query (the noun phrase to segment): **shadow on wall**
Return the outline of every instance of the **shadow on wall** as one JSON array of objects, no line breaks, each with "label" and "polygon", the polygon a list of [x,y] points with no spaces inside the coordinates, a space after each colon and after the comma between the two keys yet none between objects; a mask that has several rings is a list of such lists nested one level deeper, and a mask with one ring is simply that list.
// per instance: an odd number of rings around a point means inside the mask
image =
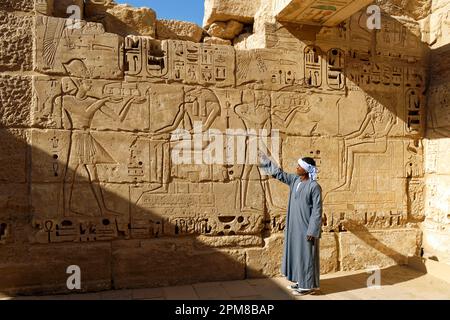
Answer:
[{"label": "shadow on wall", "polygon": [[[346,89],[345,95],[334,104],[319,100],[318,104],[326,115],[333,115],[333,123],[324,126],[311,117],[303,119],[306,124],[313,123],[312,137],[333,136],[335,148],[325,146],[320,148],[321,170],[320,182],[324,190],[324,205],[327,218],[331,225],[337,221],[346,219],[346,212],[350,211],[366,220],[374,212],[386,210],[389,219],[393,219],[404,225],[408,222],[418,223],[424,221],[424,191],[423,187],[424,171],[424,155],[423,140],[425,136],[427,113],[426,101],[429,83],[429,47],[421,41],[418,25],[404,24],[382,11],[380,30],[369,30],[366,23],[369,17],[363,10],[335,28],[301,26],[284,23],[280,29],[268,38],[275,48],[281,45],[287,46],[289,37],[294,37],[305,45],[304,82],[308,87],[321,89],[325,85],[330,90]],[[383,205],[390,202],[391,206],[385,210]],[[294,85],[283,90],[297,89]],[[369,206],[359,205],[362,209],[357,208],[358,202]],[[401,190],[407,193],[403,199]],[[379,207],[372,204],[378,201]]]},{"label": "shadow on wall", "polygon": [[448,226],[450,217],[450,204],[449,181],[450,170],[448,164],[448,160],[450,153],[449,147],[450,129],[450,71],[449,67],[450,59],[450,45],[448,44],[437,49],[431,51],[431,73],[427,99],[428,115],[426,138],[426,171],[427,175],[426,179],[427,197],[426,208],[427,218],[424,224],[424,254],[427,258],[450,264],[449,240],[450,234]]},{"label": "shadow on wall", "polygon": [[[136,183],[127,184],[98,182],[106,176],[97,174],[99,157],[107,155],[107,148],[102,148],[93,132],[73,130],[72,135],[82,134],[71,141],[61,139],[60,130],[42,130],[2,129],[2,169],[0,173],[1,200],[0,269],[1,273],[0,286],[2,292],[30,294],[57,293],[68,292],[66,285],[68,265],[78,265],[82,270],[82,291],[162,286],[211,281],[244,279],[247,271],[245,248],[262,245],[261,228],[254,235],[242,236],[221,236],[217,234],[238,234],[249,224],[248,217],[244,224],[239,217],[223,217],[216,220],[201,218],[183,218],[182,211],[196,208],[180,208],[180,213],[165,216],[157,215],[156,210],[163,210],[166,202],[168,211],[175,209],[169,205],[186,198],[186,194],[168,194],[163,185]],[[137,204],[122,196],[135,194],[134,188],[147,196],[146,205],[155,207],[155,212]],[[49,143],[55,148],[52,154],[30,145],[30,140],[42,145]],[[60,151],[71,145],[67,154]],[[200,195],[196,198],[212,196],[207,194]],[[124,146],[117,145],[109,147],[120,148]],[[91,149],[80,150],[83,146]]]},{"label": "shadow on wall", "polygon": [[428,88],[428,97],[427,102],[428,116],[426,138],[430,140],[444,139],[450,137],[450,92],[449,88],[450,84],[450,68],[448,67],[450,62],[450,43],[437,49],[431,50],[430,59],[430,82]]},{"label": "shadow on wall", "polygon": [[[313,43],[325,48],[322,52],[318,47],[310,46],[306,47],[305,77],[304,81],[312,87],[320,85],[314,71],[324,63],[327,70],[327,79],[324,79],[330,87],[348,86],[347,95],[338,103],[339,111],[338,120],[342,123],[345,118],[363,117],[367,114],[377,136],[404,137],[418,140],[424,137],[426,116],[426,99],[429,67],[429,46],[421,42],[419,26],[402,23],[382,11],[381,16],[381,29],[371,30],[367,28],[368,15],[362,10],[335,28],[308,26],[300,26],[287,23],[282,24],[290,34],[302,42]],[[362,99],[367,99],[369,110],[357,110],[367,104],[359,103]],[[345,128],[339,133],[345,137],[353,132],[345,132]],[[343,49],[330,48],[330,43],[334,43]],[[361,90],[365,97],[359,97]]]},{"label": "shadow on wall", "polygon": [[[0,272],[0,286],[2,292],[10,294],[40,294],[69,293],[66,284],[68,266],[75,265],[81,267],[82,283],[82,292],[99,291],[111,289],[140,288],[187,284],[198,282],[245,279],[248,274],[255,278],[268,276],[260,271],[249,266],[247,249],[256,248],[263,245],[262,226],[251,235],[239,236],[246,224],[237,224],[241,217],[225,217],[214,219],[177,218],[176,214],[169,218],[141,206],[120,195],[121,184],[107,183],[98,183],[102,176],[95,177],[93,163],[80,163],[87,154],[74,147],[70,149],[76,156],[61,153],[60,145],[64,140],[54,140],[56,130],[43,130],[1,129],[2,150],[0,178],[1,197]],[[163,199],[168,202],[176,200],[177,194],[157,193],[160,186],[148,191],[154,204]],[[278,271],[281,251],[274,257],[266,255],[261,250],[259,259],[263,265],[269,261],[274,264],[274,272]],[[384,254],[395,259],[402,255],[377,243],[376,239],[367,242]],[[31,146],[30,141],[40,144],[44,141],[55,147],[54,154]],[[140,188],[142,183],[126,186],[131,196],[134,188]],[[340,289],[325,285],[333,292],[351,290],[345,286]],[[70,158],[68,167],[63,159]],[[97,139],[93,131],[92,138]],[[83,142],[88,145],[85,136]]]},{"label": "shadow on wall", "polygon": [[[57,98],[63,101],[66,130],[56,129],[1,129],[0,204],[0,291],[20,294],[66,293],[67,267],[76,264],[82,269],[82,291],[164,286],[209,281],[233,280],[277,274],[281,257],[282,233],[274,250],[262,249],[268,236],[282,230],[274,230],[265,210],[233,211],[233,204],[229,197],[238,187],[240,180],[222,182],[190,181],[189,171],[185,176],[167,163],[170,149],[166,138],[153,136],[145,132],[92,130],[91,125],[95,115],[104,105],[103,98],[80,93],[80,86],[89,87],[87,81],[64,78],[55,85],[63,85],[67,93]],[[378,71],[370,56],[354,56],[354,76],[347,75],[347,79],[355,83],[353,89],[361,88],[367,95],[348,93],[349,101],[341,101],[339,119],[357,112],[362,126],[358,132],[340,132],[347,143],[346,163],[350,163],[356,153],[373,153],[386,148],[388,135],[411,136],[411,141],[418,139],[416,130],[424,123],[417,119],[423,116],[421,99],[425,83],[422,73],[402,69],[400,74],[394,73],[395,64],[379,70],[391,72],[389,77]],[[110,117],[121,120],[126,118],[125,110],[146,102],[129,97],[113,97]],[[394,260],[402,260],[404,256],[383,244],[375,237],[363,237],[363,241]],[[308,84],[315,85],[314,71],[317,52],[308,52],[310,59]],[[344,191],[351,187],[350,179],[343,179],[338,191]],[[326,61],[338,61],[339,52],[332,52]],[[411,112],[403,113],[406,101],[412,103]],[[379,87],[387,86],[385,95],[377,95]],[[222,203],[220,210],[213,209],[219,198]],[[353,106],[361,106],[365,109],[355,112]],[[219,191],[212,192],[214,184],[219,185]],[[370,140],[356,142],[349,138]],[[375,82],[377,92],[370,91]],[[370,42],[372,35],[366,35],[366,40]],[[411,149],[420,148],[412,142]],[[340,66],[334,65],[332,72]],[[363,70],[360,76],[356,70]]]}]

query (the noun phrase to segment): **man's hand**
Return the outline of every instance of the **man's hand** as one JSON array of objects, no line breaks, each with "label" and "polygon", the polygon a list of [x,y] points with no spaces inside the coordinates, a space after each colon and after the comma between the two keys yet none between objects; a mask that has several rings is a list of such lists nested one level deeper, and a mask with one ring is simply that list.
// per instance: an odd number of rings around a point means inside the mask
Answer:
[{"label": "man's hand", "polygon": [[310,241],[312,241],[314,244],[315,240],[315,237],[311,236],[307,236],[307,240]]}]

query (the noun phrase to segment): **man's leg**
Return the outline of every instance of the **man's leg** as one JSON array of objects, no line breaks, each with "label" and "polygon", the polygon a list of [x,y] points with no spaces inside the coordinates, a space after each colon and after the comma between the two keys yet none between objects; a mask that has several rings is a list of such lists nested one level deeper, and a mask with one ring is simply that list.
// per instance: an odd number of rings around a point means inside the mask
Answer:
[{"label": "man's leg", "polygon": [[310,250],[311,256],[310,254],[312,274],[308,275],[308,278],[312,280],[308,283],[304,283],[304,285],[309,284],[308,287],[303,288],[299,285],[292,291],[293,295],[305,295],[310,294],[315,292],[315,290],[320,290],[320,258],[319,254],[320,250],[320,239],[313,239],[315,240],[310,242]]}]

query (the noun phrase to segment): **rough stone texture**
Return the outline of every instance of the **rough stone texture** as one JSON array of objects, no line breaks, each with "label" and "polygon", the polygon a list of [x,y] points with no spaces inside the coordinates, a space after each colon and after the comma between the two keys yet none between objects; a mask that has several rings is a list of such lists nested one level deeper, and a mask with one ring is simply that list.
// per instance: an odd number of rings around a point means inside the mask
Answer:
[{"label": "rough stone texture", "polygon": [[381,8],[382,10],[391,15],[398,16],[408,16],[416,20],[422,19],[428,16],[431,10],[432,0],[416,0],[412,1],[394,0],[381,0],[376,2]]},{"label": "rough stone texture", "polygon": [[216,37],[205,37],[204,39],[204,43],[208,44],[225,45],[232,45],[231,40],[228,40]]},{"label": "rough stone texture", "polygon": [[214,237],[201,235],[196,238],[195,247],[200,249],[211,248],[246,248],[262,246],[264,245],[264,240],[258,235],[251,236],[247,235],[239,236],[222,236]]},{"label": "rough stone texture", "polygon": [[259,0],[250,1],[228,0],[205,0],[205,13],[203,25],[207,27],[214,22],[221,21],[235,20],[244,23],[249,23],[253,22],[255,14],[258,9],[260,4]]},{"label": "rough stone texture", "polygon": [[421,21],[422,35],[422,39],[430,45],[434,49],[447,45],[450,41],[450,15],[450,5],[447,1],[437,0],[433,0],[432,3],[431,14],[426,17]]},{"label": "rough stone texture", "polygon": [[0,129],[0,138],[2,142],[0,146],[0,182],[5,183],[22,183],[26,182],[27,176],[27,134],[25,130],[15,129]]},{"label": "rough stone texture", "polygon": [[70,74],[76,77],[82,77],[112,79],[122,78],[123,74],[123,63],[120,57],[120,52],[123,41],[121,37],[115,34],[105,33],[104,27],[99,23],[86,22],[84,21],[80,22],[79,27],[71,29],[66,26],[66,19],[41,16],[37,16],[35,26],[36,35],[34,39],[35,44],[34,61],[34,69],[38,72],[48,74]]},{"label": "rough stone texture", "polygon": [[120,36],[135,35],[155,37],[156,31],[156,14],[151,8],[135,8],[126,4],[111,4],[99,5],[88,3],[86,10],[86,15],[88,20],[102,23],[104,25],[107,32],[119,34]]},{"label": "rough stone texture", "polygon": [[[247,270],[246,273],[249,278],[274,277],[281,276],[281,266],[283,247],[283,242],[284,238],[283,234],[275,234],[270,237],[265,239],[265,247],[252,249],[247,250],[246,261]],[[337,271],[338,269],[338,244],[333,233],[324,233],[320,241],[320,266],[321,274],[324,274]]]},{"label": "rough stone texture", "polygon": [[329,1],[311,0],[313,1],[294,0],[286,1],[280,1],[282,5],[278,4],[278,1],[273,1],[276,5],[275,13],[278,21],[304,24],[321,25],[331,27],[336,26],[341,23],[355,13],[374,2],[371,0],[363,0],[355,1],[351,0]]},{"label": "rough stone texture", "polygon": [[408,263],[408,257],[418,255],[418,248],[421,242],[421,234],[419,230],[409,230],[405,229],[396,231],[392,230],[388,231],[358,232],[348,232],[340,233],[340,250],[341,270],[345,271],[352,270],[366,270],[373,266],[381,268],[393,265],[404,265]]},{"label": "rough stone texture", "polygon": [[338,234],[334,233],[323,233],[320,242],[320,270],[321,274],[332,273],[340,270],[340,265],[338,248],[339,244]]},{"label": "rough stone texture", "polygon": [[148,8],[135,8],[124,5],[117,5],[112,8],[107,10],[107,14],[111,15],[111,19],[106,19],[106,28],[108,32],[119,33],[117,34],[126,35],[131,34],[154,37],[156,29],[156,13],[152,10]]},{"label": "rough stone texture", "polygon": [[33,10],[33,5],[34,0],[0,0],[0,10],[3,11],[3,10],[8,11],[29,11]]},{"label": "rough stone texture", "polygon": [[426,175],[425,184],[425,209],[426,217],[423,226],[424,236],[424,255],[434,260],[450,264],[450,250],[448,245],[450,238],[450,167],[448,159],[450,158],[450,84],[450,39],[446,31],[449,27],[446,17],[450,8],[450,2],[433,1],[433,12],[429,20],[433,23],[432,34],[432,45],[430,73],[430,85],[428,91],[428,108],[427,129],[425,143],[425,171]]},{"label": "rough stone texture", "polygon": [[191,239],[183,239],[171,240],[158,239],[127,242],[118,242],[113,244],[113,276],[115,288],[119,289],[126,288],[167,286],[181,284],[188,284],[207,281],[234,280],[244,279],[245,267],[245,253],[237,250],[221,250],[213,249],[199,250],[193,249],[193,243]]},{"label": "rough stone texture", "polygon": [[200,42],[203,36],[204,29],[194,23],[187,22],[175,20],[167,20],[163,19],[161,20],[157,20],[156,25],[156,38],[162,40],[168,39],[179,40],[191,41],[196,43]]},{"label": "rough stone texture", "polygon": [[35,12],[38,14],[49,15],[53,15],[54,11],[54,0],[35,0],[34,3]]},{"label": "rough stone texture", "polygon": [[28,71],[32,69],[32,34],[33,18],[29,16],[18,16],[0,9],[0,72],[7,71]]},{"label": "rough stone texture", "polygon": [[234,39],[233,42],[234,47],[238,50],[245,50],[259,48],[263,48],[265,45],[265,38],[262,34],[243,33]]},{"label": "rough stone texture", "polygon": [[81,280],[83,284],[81,292],[106,290],[111,289],[111,247],[109,244],[89,243],[81,244],[44,246],[16,246],[10,245],[4,246],[0,246],[0,254],[2,258],[0,262],[0,271],[3,275],[0,283],[3,292],[14,294],[38,295],[43,293],[52,294],[74,292],[67,289],[66,283],[69,276],[66,272],[67,268],[72,265],[78,265],[81,270]]},{"label": "rough stone texture", "polygon": [[222,38],[223,39],[231,40],[233,39],[241,33],[243,29],[243,24],[234,20],[231,20],[227,22],[216,22],[212,24],[211,25],[208,30],[208,34],[214,37]]},{"label": "rough stone texture", "polygon": [[30,112],[32,100],[32,84],[31,77],[15,76],[4,76],[0,75],[0,127],[25,127],[30,125]]},{"label": "rough stone texture", "polygon": [[[424,242],[423,244],[425,257],[445,263],[450,264],[450,250],[448,244],[450,237],[450,195],[449,191],[450,185],[450,175],[447,169],[447,173],[444,171],[438,175],[434,174],[427,178],[426,183],[426,219],[423,226],[424,236]],[[449,147],[449,138],[444,142],[440,143],[440,147]],[[448,148],[441,152],[448,157]]]},{"label": "rough stone texture", "polygon": [[[25,217],[29,214],[28,197],[28,188],[27,184],[23,183],[0,183],[0,220],[3,222],[7,221],[11,222]],[[2,237],[6,235],[3,233]]]},{"label": "rough stone texture", "polygon": [[[312,156],[319,165],[319,182],[323,188],[324,218],[322,248],[322,273],[365,268],[367,264],[387,265],[405,262],[405,257],[419,253],[422,246],[419,226],[423,220],[425,254],[445,261],[448,250],[448,162],[448,69],[438,65],[450,65],[443,35],[428,60],[429,47],[421,41],[419,22],[406,18],[383,16],[381,30],[372,35],[365,24],[367,17],[363,10],[352,15],[340,28],[321,28],[276,22],[273,0],[261,0],[261,6],[253,2],[207,1],[207,20],[215,15],[212,22],[254,23],[253,35],[248,24],[231,46],[231,40],[208,36],[202,44],[178,39],[159,40],[140,34],[154,32],[154,11],[133,9],[110,2],[87,2],[85,19],[78,29],[69,29],[65,19],[37,14],[33,29],[29,13],[1,10],[7,37],[2,36],[1,113],[0,152],[0,249],[18,256],[1,261],[3,270],[16,270],[0,287],[25,292],[39,289],[35,278],[51,281],[41,291],[61,291],[67,277],[63,264],[90,263],[85,251],[99,258],[93,262],[92,284],[82,289],[139,287],[234,279],[276,274],[279,270],[288,187],[263,175],[251,158],[258,137],[287,172],[294,172],[298,156]],[[35,261],[39,252],[39,265],[50,265],[50,275],[39,269],[33,274],[21,261]],[[76,249],[75,262],[52,254]],[[224,149],[232,161],[210,161],[212,153],[219,156]],[[17,55],[8,49],[25,34]],[[27,77],[31,69],[30,48],[35,49],[32,82]],[[221,134],[233,129],[234,137],[221,144]],[[437,3],[433,12],[439,16],[444,9]],[[181,164],[176,156],[187,156]],[[108,267],[101,269],[101,258]]]},{"label": "rough stone texture", "polygon": [[263,248],[248,249],[246,257],[246,266],[247,270],[246,273],[249,278],[274,277],[280,275],[280,271],[283,247],[283,242],[284,238],[283,234],[275,234],[270,237],[265,239],[265,244]]}]

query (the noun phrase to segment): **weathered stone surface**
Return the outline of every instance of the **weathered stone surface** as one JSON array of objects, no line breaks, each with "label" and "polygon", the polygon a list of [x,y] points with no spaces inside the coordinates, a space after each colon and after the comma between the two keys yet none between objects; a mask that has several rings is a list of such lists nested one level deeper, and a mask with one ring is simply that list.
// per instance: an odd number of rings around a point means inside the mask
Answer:
[{"label": "weathered stone surface", "polygon": [[30,125],[30,112],[32,100],[32,81],[31,77],[13,76],[4,76],[0,75],[0,98],[1,102],[0,107],[0,127],[25,127]]},{"label": "weathered stone surface", "polygon": [[0,129],[0,139],[2,142],[0,145],[0,182],[5,183],[5,182],[16,183],[24,183],[27,179],[27,146],[28,142],[27,133],[25,130],[17,129]]},{"label": "weathered stone surface", "polygon": [[[380,31],[374,32],[366,27],[367,14],[363,8],[336,27],[319,27],[277,22],[275,12],[293,1],[206,1],[205,23],[211,36],[198,26],[178,21],[159,20],[151,9],[136,9],[107,0],[85,0],[85,18],[74,29],[67,16],[63,6],[81,1],[56,1],[53,15],[51,1],[37,1],[35,18],[23,1],[1,7],[0,90],[0,257],[4,248],[7,259],[0,262],[2,270],[11,272],[1,288],[35,293],[39,286],[32,276],[48,281],[40,290],[63,291],[65,282],[57,269],[68,263],[89,262],[85,248],[96,257],[89,268],[91,285],[83,290],[135,287],[159,286],[207,281],[279,275],[289,187],[264,174],[257,166],[256,150],[266,145],[285,171],[294,173],[299,156],[311,156],[317,161],[324,202],[324,222],[321,246],[321,273],[365,268],[369,265],[404,264],[408,256],[420,254],[421,245],[426,256],[448,261],[449,148],[448,83],[450,76],[446,31],[447,4],[436,0],[428,17],[419,22],[413,19],[425,17],[408,2],[406,16],[392,18],[384,12]],[[41,259],[37,264],[52,267],[22,277],[23,261],[36,262],[38,253]],[[54,251],[77,250],[75,262],[66,257],[53,257]],[[99,271],[101,258],[109,266]],[[425,231],[423,245],[419,225]]]},{"label": "weathered stone surface", "polygon": [[[147,79],[149,83],[161,83],[174,82],[190,85],[214,86],[219,88],[232,87],[235,82],[235,52],[232,46],[200,44],[184,41],[170,41],[166,40],[160,41],[145,37],[129,37],[125,38],[125,73],[128,81],[137,82]],[[208,113],[217,110],[218,97],[212,98],[216,93],[205,87],[195,91],[193,87],[177,88],[175,96],[171,85],[160,86],[158,90],[150,89],[148,93],[157,96],[150,106],[158,111],[166,108],[168,99],[173,99],[172,103],[180,103],[186,106],[180,98],[185,92],[188,99],[198,99],[197,92],[202,97],[209,96],[208,101],[212,99],[211,104],[207,109]],[[155,121],[156,125],[151,128],[163,133],[167,133],[176,128],[169,122],[174,120],[174,115],[178,125],[181,118],[176,118],[177,108],[170,108],[170,115],[168,112],[162,123],[158,123],[159,119]],[[199,114],[191,116],[192,121],[190,125],[191,129],[198,118]],[[214,112],[214,120],[219,120],[218,115]],[[190,90],[194,93],[193,97],[189,94]],[[204,107],[206,100],[201,103]],[[222,123],[223,130],[223,119],[220,119]]]},{"label": "weathered stone surface", "polygon": [[203,36],[204,29],[194,23],[187,22],[175,20],[168,20],[162,19],[156,21],[156,38],[162,40],[168,39],[179,40],[191,41],[196,43],[200,42]]},{"label": "weathered stone surface", "polygon": [[0,271],[3,275],[0,284],[1,292],[35,295],[65,293],[74,292],[67,289],[67,280],[70,275],[66,272],[69,266],[76,265],[80,267],[81,271],[81,292],[106,290],[111,289],[111,248],[110,244],[104,244],[82,243],[84,244],[43,246],[31,246],[27,245],[17,246],[12,245],[0,246],[0,254],[3,258],[0,262]]},{"label": "weathered stone surface", "polygon": [[263,246],[263,239],[258,235],[254,236],[250,235],[234,236],[224,236],[214,237],[201,235],[196,238],[195,247],[201,249],[218,247],[221,248],[239,248],[254,247]]},{"label": "weathered stone surface", "polygon": [[113,280],[116,289],[125,288],[148,287],[165,286],[181,284],[186,284],[209,281],[232,280],[244,279],[245,265],[245,254],[237,250],[220,250],[215,249],[203,250],[193,249],[193,239],[174,239],[170,240],[158,239],[128,243],[118,242],[113,244]]},{"label": "weathered stone surface", "polygon": [[102,23],[105,28],[106,32],[114,33],[124,37],[130,35],[137,35],[155,37],[156,33],[156,14],[152,9],[143,7],[141,8],[135,8],[127,4],[119,4],[109,1],[89,1],[86,5],[86,20]]},{"label": "weathered stone surface", "polygon": [[382,0],[377,2],[381,9],[390,15],[399,16],[408,16],[416,20],[422,19],[428,16],[431,12],[432,2],[439,2],[434,0],[418,0],[412,1],[390,0]]},{"label": "weathered stone surface", "polygon": [[233,40],[233,46],[238,50],[247,50],[251,49],[264,48],[265,46],[265,38],[263,35],[259,34],[255,34],[249,33],[247,32],[240,35]]},{"label": "weathered stone surface", "polygon": [[[423,242],[424,254],[425,257],[439,262],[448,265],[450,261],[450,251],[448,245],[449,240],[450,242],[450,235],[448,224],[444,225],[438,222],[434,223],[430,221],[426,221],[424,228]],[[446,200],[448,204],[448,197]],[[447,219],[448,222],[448,216]]]},{"label": "weathered stone surface", "polygon": [[250,23],[252,22],[260,4],[260,0],[251,1],[247,1],[243,2],[238,0],[205,0],[205,13],[203,25],[207,27],[214,22],[221,21],[235,20],[244,23]]},{"label": "weathered stone surface", "polygon": [[[35,26],[36,30],[34,59],[35,65],[35,71],[48,74],[63,74],[77,77],[96,78],[113,79],[122,77],[122,63],[120,51],[123,42],[121,37],[113,34],[105,33],[104,27],[100,24],[83,21],[79,22],[79,28],[74,26],[68,27],[66,24],[68,20],[60,18],[37,16]],[[70,49],[66,49],[68,45]]]},{"label": "weathered stone surface", "polygon": [[215,37],[205,37],[204,39],[204,43],[208,44],[225,45],[229,45],[230,47],[231,43],[232,45],[231,40],[226,40],[221,38]]},{"label": "weathered stone surface", "polygon": [[156,27],[156,13],[152,10],[148,8],[136,8],[126,5],[118,5],[106,10],[105,26],[107,31],[125,36],[130,34],[135,35],[148,36],[155,37]]},{"label": "weathered stone surface", "polygon": [[[446,139],[432,140],[427,142],[427,169],[430,174],[427,175],[426,182],[425,208],[426,216],[423,224],[424,238],[424,255],[438,261],[449,264],[450,260],[450,252],[447,244],[450,237],[450,173],[448,162],[443,159],[448,159],[450,139]],[[437,150],[441,154],[434,154]]]},{"label": "weathered stone surface", "polygon": [[436,49],[446,45],[450,42],[450,38],[449,33],[450,29],[449,16],[449,12],[450,4],[445,1],[433,1],[433,5],[432,9],[431,14],[422,20],[421,21],[422,35],[422,39],[428,43],[433,49]]},{"label": "weathered stone surface", "polygon": [[[273,277],[281,276],[281,263],[282,259],[284,235],[282,234],[275,234],[270,237],[265,239],[265,244],[263,248],[249,249],[246,256],[247,276],[250,278]],[[338,242],[333,233],[324,233],[320,241],[320,266],[321,274],[323,274],[337,271],[339,266],[338,261]]]},{"label": "weathered stone surface", "polygon": [[[450,167],[447,158],[450,154],[450,141],[448,138],[434,139],[429,139],[425,140],[425,171],[431,179],[435,175],[450,175]],[[439,136],[435,136],[436,138]]]},{"label": "weathered stone surface", "polygon": [[234,20],[231,20],[227,22],[216,22],[212,24],[211,25],[208,29],[208,34],[214,37],[216,37],[228,40],[232,40],[242,32],[243,28],[243,24],[239,22]]},{"label": "weathered stone surface", "polygon": [[339,235],[335,233],[322,233],[322,237],[320,240],[320,274],[332,273],[340,270],[340,258],[338,250],[338,246],[340,245],[339,240]]},{"label": "weathered stone surface", "polygon": [[425,36],[431,36],[428,40],[433,49],[431,53],[430,78],[430,84],[427,94],[429,108],[428,112],[426,138],[424,142],[425,150],[425,158],[424,162],[425,172],[425,192],[424,202],[425,220],[423,224],[423,238],[424,256],[443,263],[450,264],[450,254],[448,245],[450,237],[450,187],[450,166],[448,160],[450,156],[450,120],[449,85],[450,81],[449,52],[450,39],[448,35],[449,24],[447,18],[450,6],[447,1],[432,1],[432,14],[425,19]]},{"label": "weathered stone surface", "polygon": [[408,263],[408,257],[418,255],[421,242],[421,234],[420,230],[414,229],[404,230],[374,231],[370,232],[350,232],[340,233],[340,248],[341,270],[345,271],[352,270],[363,270],[375,266],[381,268],[397,264],[402,265]]},{"label": "weathered stone surface", "polygon": [[33,18],[29,16],[18,16],[2,10],[0,12],[0,72],[7,71],[28,71],[32,69],[32,34]]},{"label": "weathered stone surface", "polygon": [[33,1],[27,0],[0,0],[0,10],[11,11],[29,11],[33,10],[33,4],[34,0]]},{"label": "weathered stone surface", "polygon": [[283,249],[283,242],[284,238],[283,234],[277,234],[265,239],[265,244],[263,248],[248,249],[246,256],[246,266],[247,270],[246,273],[249,278],[271,277],[280,276],[281,270],[280,272]]},{"label": "weathered stone surface", "polygon": [[39,14],[48,15],[52,15],[54,11],[54,0],[35,0],[34,3],[34,8],[36,13]]},{"label": "weathered stone surface", "polygon": [[306,24],[330,26],[335,26],[342,22],[361,9],[373,2],[370,0],[366,0],[354,1],[350,0],[340,1],[325,1],[327,2],[312,0],[314,1],[292,0],[288,2],[283,0],[283,5],[277,7],[276,17],[279,21]]},{"label": "weathered stone surface", "polygon": [[12,184],[10,183],[0,183],[0,220],[5,221],[13,222],[24,218],[30,213],[30,209],[28,205],[28,187],[26,183],[21,184],[17,183]]}]

